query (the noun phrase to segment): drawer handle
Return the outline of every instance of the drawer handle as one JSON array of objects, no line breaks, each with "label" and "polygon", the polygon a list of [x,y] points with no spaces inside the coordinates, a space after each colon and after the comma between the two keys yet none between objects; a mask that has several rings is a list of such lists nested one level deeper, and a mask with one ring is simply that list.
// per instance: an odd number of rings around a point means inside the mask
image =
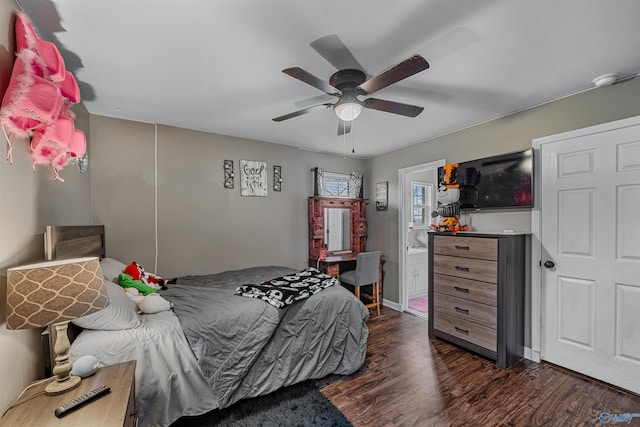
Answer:
[{"label": "drawer handle", "polygon": [[467,335],[469,334],[469,331],[467,330],[462,329],[456,326],[454,326],[454,329],[459,332]]},{"label": "drawer handle", "polygon": [[455,245],[455,248],[459,250],[468,250],[470,249],[469,246],[463,246]]},{"label": "drawer handle", "polygon": [[456,306],[455,309],[458,312],[463,313],[468,315],[469,314],[469,310],[468,309],[464,309]]},{"label": "drawer handle", "polygon": [[455,266],[455,269],[459,271],[469,272],[469,268],[467,267],[465,267]]},{"label": "drawer handle", "polygon": [[456,291],[465,293],[469,293],[469,289],[467,288],[463,288],[456,286],[454,288]]}]

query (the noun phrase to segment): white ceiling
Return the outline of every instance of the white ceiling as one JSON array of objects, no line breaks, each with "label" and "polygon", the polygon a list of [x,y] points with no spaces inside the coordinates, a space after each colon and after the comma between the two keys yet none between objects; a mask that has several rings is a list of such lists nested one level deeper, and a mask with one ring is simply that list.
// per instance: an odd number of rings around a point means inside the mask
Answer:
[{"label": "white ceiling", "polygon": [[[56,43],[80,84],[84,104],[91,114],[156,123],[340,154],[350,155],[354,143],[356,157],[370,157],[594,87],[592,78],[612,71],[624,76],[640,73],[640,0],[321,0],[18,0],[42,37]],[[368,109],[353,123],[353,131],[344,138],[336,135],[338,121],[330,108],[276,123],[271,118],[318,103],[336,100],[280,71],[295,65],[327,81],[341,64],[330,64],[310,43],[329,36],[345,45],[369,75],[375,75],[416,53],[428,60],[431,68],[375,93],[376,97],[425,107],[416,119]]]}]

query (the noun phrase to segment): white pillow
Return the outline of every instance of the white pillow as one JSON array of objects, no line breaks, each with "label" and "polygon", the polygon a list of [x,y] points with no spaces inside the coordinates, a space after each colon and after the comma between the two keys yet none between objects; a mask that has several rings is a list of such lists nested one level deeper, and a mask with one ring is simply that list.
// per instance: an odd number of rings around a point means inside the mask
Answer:
[{"label": "white pillow", "polygon": [[111,258],[104,258],[100,261],[100,265],[105,279],[105,281],[114,283],[119,285],[118,278],[119,274],[123,273],[124,269],[127,268],[125,264],[121,262]]},{"label": "white pillow", "polygon": [[140,319],[136,310],[136,304],[126,294],[123,288],[120,286],[105,280],[104,282],[109,300],[109,305],[103,309],[99,311],[72,321],[76,325],[86,329],[103,330],[119,330],[135,328],[140,324]]},{"label": "white pillow", "polygon": [[138,303],[138,307],[141,312],[147,314],[152,314],[168,310],[171,308],[170,302],[165,299],[157,293],[153,293],[143,297],[142,300]]}]

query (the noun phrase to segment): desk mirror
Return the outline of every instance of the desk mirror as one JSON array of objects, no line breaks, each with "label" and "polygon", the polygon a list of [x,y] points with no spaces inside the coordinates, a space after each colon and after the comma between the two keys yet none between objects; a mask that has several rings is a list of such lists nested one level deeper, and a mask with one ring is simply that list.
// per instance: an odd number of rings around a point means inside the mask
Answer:
[{"label": "desk mirror", "polygon": [[351,212],[349,208],[338,208],[328,207],[324,209],[325,243],[328,252],[333,252],[337,251],[350,250],[351,245],[350,240],[351,235],[350,230],[350,220]]}]

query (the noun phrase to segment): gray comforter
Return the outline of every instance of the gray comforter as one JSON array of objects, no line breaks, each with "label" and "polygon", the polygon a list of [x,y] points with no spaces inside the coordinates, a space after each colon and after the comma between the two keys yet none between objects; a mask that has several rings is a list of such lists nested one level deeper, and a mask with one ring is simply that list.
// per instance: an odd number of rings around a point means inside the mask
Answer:
[{"label": "gray comforter", "polygon": [[341,286],[335,285],[281,310],[261,300],[235,295],[236,287],[246,284],[258,284],[266,280],[292,273],[297,270],[284,267],[255,267],[204,276],[185,276],[160,294],[172,303],[192,349],[215,397],[217,406],[223,408],[241,399],[266,394],[279,388],[312,378],[320,378],[330,374],[351,374],[361,367],[365,359],[368,331],[365,321],[369,316],[368,310],[348,291]]}]

